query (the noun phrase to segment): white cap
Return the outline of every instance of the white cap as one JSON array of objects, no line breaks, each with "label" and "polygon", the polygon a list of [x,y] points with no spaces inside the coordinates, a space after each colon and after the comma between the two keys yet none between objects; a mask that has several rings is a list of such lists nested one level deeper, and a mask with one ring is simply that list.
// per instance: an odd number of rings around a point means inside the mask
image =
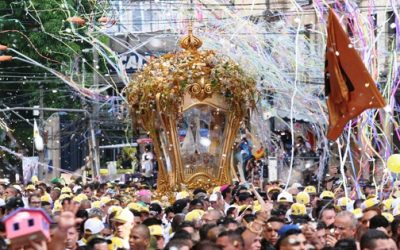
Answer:
[{"label": "white cap", "polygon": [[75,185],[72,190],[74,192],[72,193],[76,193],[79,189],[83,188],[79,185]]},{"label": "white cap", "polygon": [[214,202],[218,200],[218,195],[215,193],[214,193],[209,197],[209,201],[212,202]]},{"label": "white cap", "polygon": [[22,192],[22,190],[21,186],[17,185],[13,185],[14,188],[21,192]]},{"label": "white cap", "polygon": [[86,220],[84,224],[84,231],[88,230],[92,234],[98,234],[105,228],[103,222],[101,221],[97,218],[90,218]]},{"label": "white cap", "polygon": [[393,216],[398,216],[400,213],[400,205],[397,205],[393,210],[393,214],[392,212]]},{"label": "white cap", "polygon": [[298,188],[296,189],[303,187],[300,183],[293,183],[291,186],[291,188]]},{"label": "white cap", "polygon": [[282,202],[286,201],[287,202],[293,203],[293,196],[289,193],[287,191],[283,191],[278,195],[277,200],[278,202],[282,201]]}]

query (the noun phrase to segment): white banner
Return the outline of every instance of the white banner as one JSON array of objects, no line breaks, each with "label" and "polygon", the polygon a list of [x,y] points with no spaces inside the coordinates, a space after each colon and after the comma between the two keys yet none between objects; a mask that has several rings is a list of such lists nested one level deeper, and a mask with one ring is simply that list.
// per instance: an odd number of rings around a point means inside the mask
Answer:
[{"label": "white banner", "polygon": [[22,160],[23,176],[23,180],[25,184],[31,181],[32,176],[37,176],[38,174],[38,169],[39,157],[35,156],[36,157],[23,157]]}]

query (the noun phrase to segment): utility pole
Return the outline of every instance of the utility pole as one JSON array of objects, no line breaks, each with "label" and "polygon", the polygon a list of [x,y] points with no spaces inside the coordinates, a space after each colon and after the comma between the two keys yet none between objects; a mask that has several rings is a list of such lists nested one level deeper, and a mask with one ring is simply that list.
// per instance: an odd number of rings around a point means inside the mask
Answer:
[{"label": "utility pole", "polygon": [[[93,167],[92,169],[93,179],[100,176],[100,158],[98,153],[99,151],[99,138],[96,138],[95,133],[98,131],[99,127],[99,105],[96,101],[93,104],[93,110],[92,119],[89,120],[90,124],[89,124],[91,131],[92,136],[91,137],[96,139],[92,142],[92,147],[93,153],[92,151],[93,161]],[[95,90],[98,90],[99,86],[99,76],[97,72],[99,68],[98,63],[99,59],[99,55],[94,45],[93,48],[93,82],[93,86]]]},{"label": "utility pole", "polygon": [[[40,106],[39,113],[39,131],[41,131],[44,125],[44,113],[42,109],[43,109],[44,105],[44,93],[43,86],[44,85],[40,84],[39,89],[39,108]],[[44,172],[43,165],[41,164],[39,164],[38,169],[38,176],[39,180],[43,180],[45,176],[44,177]],[[39,163],[44,163],[44,154],[45,150],[43,147],[43,150],[39,151],[38,150],[39,159]]]}]

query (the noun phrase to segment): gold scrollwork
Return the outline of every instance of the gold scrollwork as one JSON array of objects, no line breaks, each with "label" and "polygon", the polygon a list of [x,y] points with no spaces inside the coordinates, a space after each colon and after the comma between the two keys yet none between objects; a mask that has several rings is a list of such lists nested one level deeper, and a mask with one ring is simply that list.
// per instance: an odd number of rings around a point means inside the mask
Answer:
[{"label": "gold scrollwork", "polygon": [[206,98],[211,97],[213,92],[211,84],[205,82],[204,78],[201,78],[200,82],[196,82],[188,86],[188,91],[192,98],[196,98],[201,101],[205,99]]}]

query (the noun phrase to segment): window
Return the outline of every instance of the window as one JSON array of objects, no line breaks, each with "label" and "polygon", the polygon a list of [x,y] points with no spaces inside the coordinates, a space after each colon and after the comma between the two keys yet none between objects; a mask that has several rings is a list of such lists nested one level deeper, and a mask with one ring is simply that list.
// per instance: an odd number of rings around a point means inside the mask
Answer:
[{"label": "window", "polygon": [[28,226],[30,227],[34,226],[34,219],[29,219],[28,222]]},{"label": "window", "polygon": [[19,223],[14,223],[13,225],[14,231],[18,231],[19,229]]}]

